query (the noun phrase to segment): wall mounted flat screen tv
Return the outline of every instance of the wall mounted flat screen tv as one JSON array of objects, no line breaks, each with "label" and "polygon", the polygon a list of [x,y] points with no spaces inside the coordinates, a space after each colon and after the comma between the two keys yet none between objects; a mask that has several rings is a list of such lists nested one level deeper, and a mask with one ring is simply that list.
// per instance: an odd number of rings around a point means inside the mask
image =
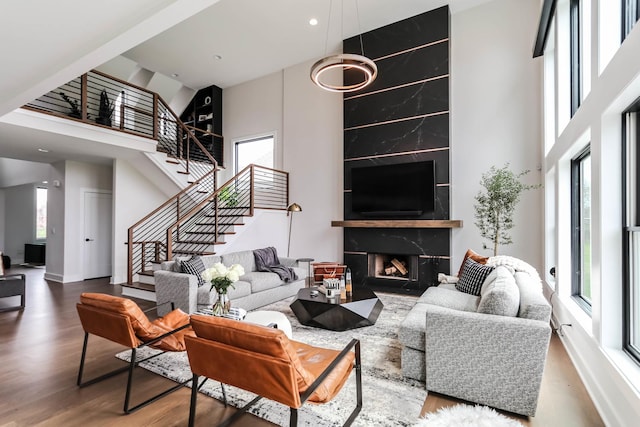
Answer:
[{"label": "wall mounted flat screen tv", "polygon": [[416,217],[435,210],[435,190],[436,186],[435,169],[435,162],[432,160],[420,162],[375,166],[356,168],[351,169],[352,211],[364,216],[379,217],[412,216]]}]

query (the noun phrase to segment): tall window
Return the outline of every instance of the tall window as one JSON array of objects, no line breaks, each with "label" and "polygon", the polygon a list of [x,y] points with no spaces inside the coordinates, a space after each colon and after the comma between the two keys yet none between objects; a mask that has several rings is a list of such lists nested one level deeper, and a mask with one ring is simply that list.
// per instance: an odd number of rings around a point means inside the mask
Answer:
[{"label": "tall window", "polygon": [[572,285],[574,298],[587,312],[591,312],[591,212],[591,163],[590,148],[588,147],[572,160],[572,228],[573,232],[572,241],[572,262],[573,276]]},{"label": "tall window", "polygon": [[623,26],[622,24],[623,32],[623,40],[628,35],[635,24],[640,18],[640,0],[622,0],[623,10],[622,16],[623,18]]},{"label": "tall window", "polygon": [[580,106],[581,98],[581,64],[582,56],[580,23],[581,19],[580,6],[580,0],[570,0],[570,74],[571,102],[571,118]]},{"label": "tall window", "polygon": [[36,187],[36,240],[43,240],[47,238],[47,188]]},{"label": "tall window", "polygon": [[254,164],[270,168],[274,168],[274,136],[272,135],[262,137],[238,141],[235,144],[235,172],[237,173],[250,164]]},{"label": "tall window", "polygon": [[624,309],[625,313],[623,321],[624,339],[624,349],[640,363],[640,188],[638,168],[640,164],[640,136],[638,124],[638,116],[640,109],[640,100],[624,115],[623,127],[624,131],[623,139],[624,143],[623,179],[624,187],[623,193],[624,231],[623,262],[624,280]]}]

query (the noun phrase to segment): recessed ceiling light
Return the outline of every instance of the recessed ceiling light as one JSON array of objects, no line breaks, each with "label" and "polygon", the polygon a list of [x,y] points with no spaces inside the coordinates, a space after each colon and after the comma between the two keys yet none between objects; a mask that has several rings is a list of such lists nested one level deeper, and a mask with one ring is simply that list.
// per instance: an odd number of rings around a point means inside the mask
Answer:
[{"label": "recessed ceiling light", "polygon": [[312,26],[316,26],[318,24],[318,20],[316,18],[312,18],[309,20],[309,24]]},{"label": "recessed ceiling light", "polygon": [[48,150],[43,148],[39,148],[36,150],[42,153],[47,153],[50,151]]},{"label": "recessed ceiling light", "polygon": [[171,77],[175,78],[179,76],[180,75],[176,73],[172,73],[174,74],[171,74]]},{"label": "recessed ceiling light", "polygon": [[216,60],[221,60],[223,57],[222,56],[218,54],[214,54],[213,57]]},{"label": "recessed ceiling light", "polygon": [[46,181],[42,181],[43,184],[48,184],[48,181],[44,180]]}]

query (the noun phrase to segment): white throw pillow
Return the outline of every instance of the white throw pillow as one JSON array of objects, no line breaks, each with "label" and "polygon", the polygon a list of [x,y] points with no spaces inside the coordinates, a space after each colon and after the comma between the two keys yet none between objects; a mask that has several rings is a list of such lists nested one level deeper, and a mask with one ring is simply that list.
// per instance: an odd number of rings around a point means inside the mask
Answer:
[{"label": "white throw pillow", "polygon": [[517,316],[520,303],[520,293],[514,277],[506,267],[498,266],[486,279],[482,286],[480,293],[481,298],[477,311],[481,313],[513,317]]}]

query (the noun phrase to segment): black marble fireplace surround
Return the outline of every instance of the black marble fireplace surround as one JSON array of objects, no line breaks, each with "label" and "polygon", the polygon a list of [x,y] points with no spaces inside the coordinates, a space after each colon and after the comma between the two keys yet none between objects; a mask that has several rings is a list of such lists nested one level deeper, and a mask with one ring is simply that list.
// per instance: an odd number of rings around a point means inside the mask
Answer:
[{"label": "black marble fireplace surround", "polygon": [[[445,6],[363,34],[364,54],[375,61],[379,71],[378,79],[364,90],[344,95],[344,220],[371,220],[376,218],[364,217],[351,209],[351,169],[356,167],[435,160],[436,186],[435,210],[413,218],[377,218],[384,220],[448,220],[450,215],[449,90],[449,40],[450,16],[449,7]],[[355,285],[366,285],[376,289],[399,292],[420,293],[429,286],[437,283],[437,272],[449,272],[450,266],[451,228],[356,228],[344,227],[344,261],[351,269]],[[391,254],[416,256],[417,262],[417,278],[393,279],[371,276],[369,266],[369,254]],[[343,48],[345,53],[361,53],[359,36],[344,40]],[[345,72],[345,83],[353,79]]]}]

